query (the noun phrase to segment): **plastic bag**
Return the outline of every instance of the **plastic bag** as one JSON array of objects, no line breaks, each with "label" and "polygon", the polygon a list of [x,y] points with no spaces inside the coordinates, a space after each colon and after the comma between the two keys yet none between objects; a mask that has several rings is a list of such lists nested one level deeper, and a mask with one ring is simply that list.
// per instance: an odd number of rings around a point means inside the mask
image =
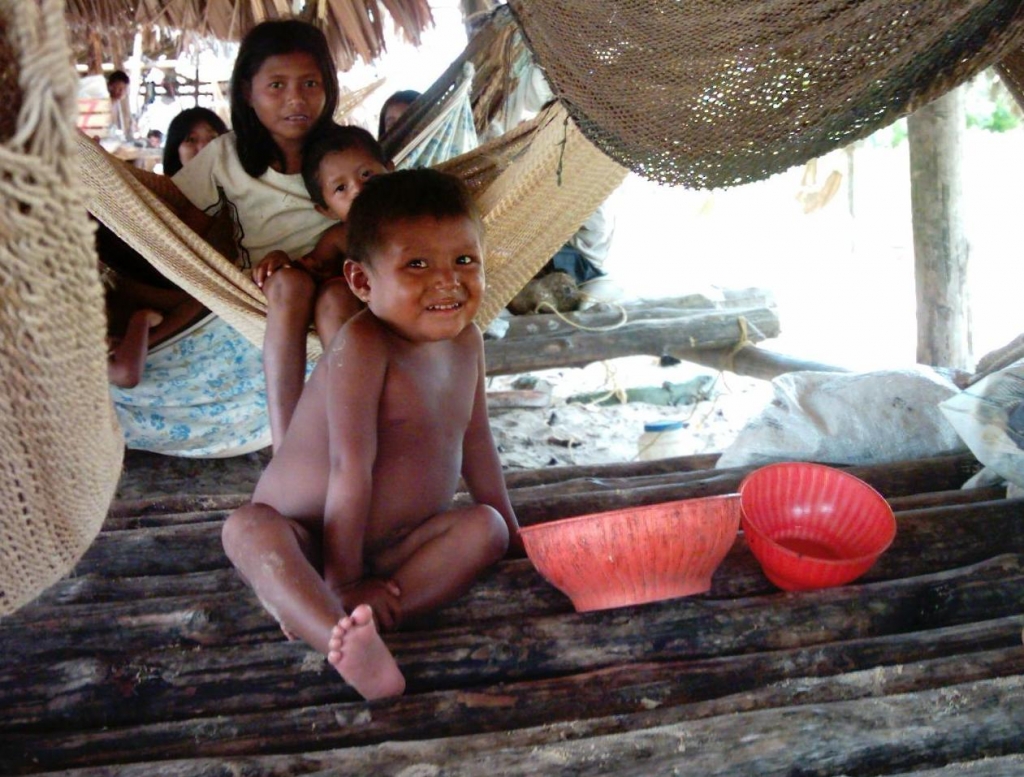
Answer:
[{"label": "plastic bag", "polygon": [[724,451],[716,465],[720,468],[765,464],[777,461],[807,461],[838,464],[875,464],[935,456],[965,451],[964,444],[938,408],[939,403],[955,395],[959,391],[954,383],[930,368],[919,367],[911,369],[856,373],[797,372],[782,375],[771,381],[776,395],[768,406],[742,429],[734,443]]},{"label": "plastic bag", "polygon": [[993,373],[941,403],[940,408],[945,416],[980,462],[1016,487],[1024,488],[1024,360],[1019,360],[1005,368]]}]

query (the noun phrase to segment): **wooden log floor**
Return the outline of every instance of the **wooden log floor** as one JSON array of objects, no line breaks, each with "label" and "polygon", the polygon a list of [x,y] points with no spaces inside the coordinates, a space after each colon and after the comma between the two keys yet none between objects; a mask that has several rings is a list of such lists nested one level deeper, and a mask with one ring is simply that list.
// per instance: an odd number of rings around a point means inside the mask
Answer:
[{"label": "wooden log floor", "polygon": [[[581,615],[523,559],[502,562],[458,602],[387,640],[409,681],[406,696],[369,703],[360,700],[317,653],[288,641],[226,562],[218,540],[222,519],[245,495],[188,495],[114,501],[102,532],[72,574],[0,624],[0,775],[55,774],[95,777],[281,777],[285,775],[701,775],[1024,775],[1024,500],[1006,500],[1003,489],[958,490],[980,466],[970,455],[850,469],[890,498],[900,524],[896,542],[864,578],[849,586],[808,593],[784,594],[767,582],[740,536],[705,595]],[[713,470],[714,456],[507,473],[514,504],[524,524],[623,506],[733,492],[748,469]]]}]

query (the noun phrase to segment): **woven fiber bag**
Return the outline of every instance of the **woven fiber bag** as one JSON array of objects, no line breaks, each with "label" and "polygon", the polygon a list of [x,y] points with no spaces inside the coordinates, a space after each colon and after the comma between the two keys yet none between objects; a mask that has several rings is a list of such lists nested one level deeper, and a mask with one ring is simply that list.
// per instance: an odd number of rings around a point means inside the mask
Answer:
[{"label": "woven fiber bag", "polygon": [[73,566],[97,534],[119,479],[123,453],[122,436],[113,414],[106,377],[106,325],[93,234],[76,177],[73,136],[76,84],[60,0],[0,0],[0,89],[4,106],[0,129],[0,320],[0,616],[8,614],[38,595]]}]

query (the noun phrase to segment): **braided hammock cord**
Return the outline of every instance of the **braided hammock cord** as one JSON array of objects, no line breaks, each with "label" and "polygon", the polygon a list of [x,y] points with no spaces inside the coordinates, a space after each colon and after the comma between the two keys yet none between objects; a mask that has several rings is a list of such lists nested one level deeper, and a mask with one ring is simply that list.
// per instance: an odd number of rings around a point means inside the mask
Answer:
[{"label": "braided hammock cord", "polygon": [[98,533],[117,485],[123,458],[123,440],[110,401],[107,381],[103,290],[98,278],[93,226],[88,219],[73,157],[73,118],[77,85],[66,40],[62,0],[0,0],[0,88],[4,102],[4,119],[0,124],[0,182],[3,200],[0,217],[0,538],[0,616],[13,612],[69,571]]},{"label": "braided hammock cord", "polygon": [[764,179],[864,137],[935,99],[1020,47],[1024,28],[1024,5],[1018,0],[916,0],[912,3],[889,0],[774,0],[751,2],[728,0],[576,0],[572,3],[508,0],[528,44],[557,94],[590,142],[637,174],[658,182],[700,189],[731,186]]}]

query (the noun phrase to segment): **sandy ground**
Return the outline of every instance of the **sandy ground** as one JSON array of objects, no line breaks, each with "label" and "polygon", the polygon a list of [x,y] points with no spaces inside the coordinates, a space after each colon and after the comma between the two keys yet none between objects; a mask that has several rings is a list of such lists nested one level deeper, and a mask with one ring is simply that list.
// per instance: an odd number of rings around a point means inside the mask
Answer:
[{"label": "sandy ground", "polygon": [[[674,455],[719,452],[729,445],[749,418],[758,413],[772,395],[769,383],[687,364],[663,367],[652,357],[630,357],[590,365],[586,368],[542,371],[529,376],[551,386],[551,405],[541,409],[499,409],[491,411],[492,428],[504,466],[510,469],[625,462],[637,459],[645,423],[666,419],[683,421],[684,433],[675,436]],[[682,384],[703,377],[700,393],[692,401],[670,406],[631,401],[625,404],[618,399],[629,388],[658,387],[665,383]],[[491,379],[491,390],[502,390],[523,382],[522,376]],[[574,397],[604,392],[612,404],[573,401]]]},{"label": "sandy ground", "polygon": [[[686,427],[674,446],[674,455],[719,452],[731,443],[748,418],[758,413],[771,396],[771,386],[766,382],[683,363],[664,368],[652,357],[628,357],[571,369],[541,371],[525,376],[508,376],[490,379],[489,391],[503,394],[520,386],[549,391],[549,405],[538,408],[492,408],[490,421],[503,466],[508,470],[555,466],[617,463],[636,460],[645,423],[665,419],[681,420]],[[117,490],[120,499],[157,497],[187,491],[197,494],[250,493],[269,456],[269,451],[227,459],[188,460],[129,450],[125,462],[125,473]],[[704,390],[692,401],[669,407],[641,402],[606,404],[572,401],[576,396],[602,392],[612,397],[635,387],[658,387],[665,383],[682,384],[696,380]]]}]

